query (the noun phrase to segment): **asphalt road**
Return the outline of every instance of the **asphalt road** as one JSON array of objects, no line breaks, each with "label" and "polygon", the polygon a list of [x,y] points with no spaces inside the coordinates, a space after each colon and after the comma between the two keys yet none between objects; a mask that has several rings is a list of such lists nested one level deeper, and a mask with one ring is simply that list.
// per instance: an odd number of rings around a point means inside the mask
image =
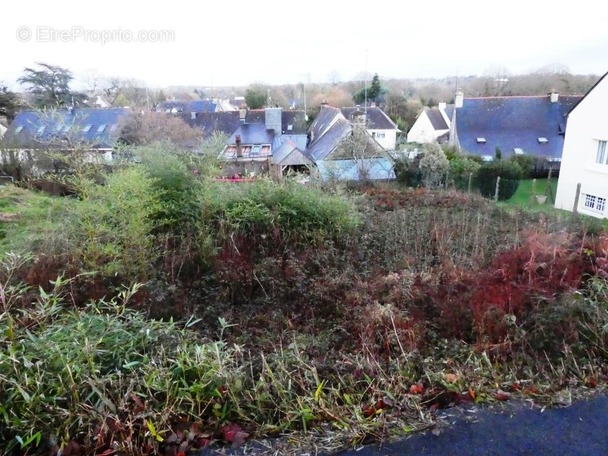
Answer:
[{"label": "asphalt road", "polygon": [[577,402],[567,407],[540,410],[527,408],[523,405],[500,411],[485,409],[455,412],[445,411],[442,419],[449,424],[431,432],[421,434],[393,443],[340,452],[338,456],[388,456],[405,455],[428,456],[505,456],[518,455],[551,456],[608,456],[608,396],[603,395],[589,400]]}]

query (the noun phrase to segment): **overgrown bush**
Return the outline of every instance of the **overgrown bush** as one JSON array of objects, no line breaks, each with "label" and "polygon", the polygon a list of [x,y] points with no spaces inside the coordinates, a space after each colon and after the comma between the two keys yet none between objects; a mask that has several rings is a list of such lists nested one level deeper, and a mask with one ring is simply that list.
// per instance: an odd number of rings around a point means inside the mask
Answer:
[{"label": "overgrown bush", "polygon": [[522,171],[518,164],[511,161],[493,160],[482,165],[478,170],[477,175],[480,193],[485,197],[492,199],[495,195],[497,178],[500,177],[500,182],[498,196],[499,201],[507,200],[513,196],[517,189],[522,176]]},{"label": "overgrown bush", "polygon": [[464,190],[468,190],[470,183],[471,189],[478,188],[478,181],[477,174],[481,165],[478,160],[472,158],[467,156],[454,156],[449,163],[449,177],[457,189]]},{"label": "overgrown bush", "polygon": [[438,144],[424,144],[424,153],[419,164],[422,175],[423,184],[427,188],[435,188],[440,186],[444,183],[447,172],[449,168],[449,162],[444,152]]},{"label": "overgrown bush", "polygon": [[90,181],[83,182],[81,190],[81,201],[72,208],[68,230],[70,234],[72,255],[81,263],[83,268],[90,271],[99,271],[105,276],[120,275],[125,281],[140,280],[144,281],[154,275],[156,261],[160,252],[155,242],[153,233],[160,223],[159,218],[164,208],[161,202],[162,193],[157,187],[156,181],[142,168],[130,167],[108,175],[104,186]]}]

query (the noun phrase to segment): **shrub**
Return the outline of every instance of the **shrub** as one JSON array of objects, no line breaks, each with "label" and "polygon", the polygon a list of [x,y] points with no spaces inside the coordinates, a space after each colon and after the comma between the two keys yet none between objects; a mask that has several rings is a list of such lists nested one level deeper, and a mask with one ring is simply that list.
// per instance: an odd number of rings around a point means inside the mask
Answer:
[{"label": "shrub", "polygon": [[444,152],[438,144],[426,144],[424,147],[424,155],[420,161],[420,169],[422,176],[424,186],[428,188],[433,188],[441,186],[445,179],[445,177],[449,167],[449,163]]},{"label": "shrub", "polygon": [[422,153],[413,158],[402,157],[395,160],[394,168],[396,176],[397,182],[403,185],[416,188],[422,185],[422,174],[420,170],[420,161],[422,158]]},{"label": "shrub", "polygon": [[456,156],[449,162],[449,176],[457,189],[464,190],[468,189],[470,175],[471,177],[471,188],[478,188],[477,177],[477,173],[481,165],[478,161],[466,156]]},{"label": "shrub", "polygon": [[155,187],[155,182],[143,168],[126,168],[108,176],[104,186],[91,182],[82,182],[82,201],[73,207],[69,226],[74,256],[79,259],[87,270],[99,271],[108,276],[119,275],[127,280],[145,280],[154,274],[156,261],[159,253],[154,242],[153,232],[158,225],[159,215],[163,213],[163,207],[160,202],[162,193]]},{"label": "shrub", "polygon": [[477,175],[480,191],[483,196],[489,198],[493,198],[495,193],[497,178],[500,177],[500,184],[499,188],[498,199],[502,201],[507,200],[513,196],[517,189],[522,175],[521,169],[517,163],[510,161],[495,160],[486,163],[479,168]]}]

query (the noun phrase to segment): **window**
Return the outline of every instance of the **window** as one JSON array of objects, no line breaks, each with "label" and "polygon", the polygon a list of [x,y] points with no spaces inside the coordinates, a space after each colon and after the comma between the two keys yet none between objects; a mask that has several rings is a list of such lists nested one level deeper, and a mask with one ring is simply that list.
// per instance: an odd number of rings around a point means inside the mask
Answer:
[{"label": "window", "polygon": [[584,207],[591,210],[595,212],[603,213],[605,209],[606,203],[606,198],[598,197],[594,195],[584,194]]},{"label": "window", "polygon": [[515,148],[513,149],[515,154],[518,155],[523,155],[524,153],[523,149],[519,148]]},{"label": "window", "polygon": [[44,133],[45,127],[46,126],[40,126],[37,131],[38,136],[39,135],[42,135]]},{"label": "window", "polygon": [[596,163],[601,164],[606,164],[606,145],[607,141],[603,140],[599,140],[598,143],[596,155]]},{"label": "window", "polygon": [[486,143],[486,139],[483,137],[477,137],[476,140],[477,143],[480,144],[484,144]]},{"label": "window", "polygon": [[105,130],[107,125],[105,124],[103,124],[99,126],[97,130],[97,133],[101,133]]},{"label": "window", "polygon": [[19,126],[15,129],[15,133],[17,134],[21,132],[22,131],[24,127],[21,125]]},{"label": "window", "polygon": [[376,136],[375,134],[376,139],[384,139],[385,137],[385,133],[383,132],[376,132]]},{"label": "window", "polygon": [[82,132],[89,132],[92,127],[92,125],[90,124],[83,126]]},{"label": "window", "polygon": [[548,139],[545,137],[538,137],[538,143],[542,144],[546,144],[548,143]]}]

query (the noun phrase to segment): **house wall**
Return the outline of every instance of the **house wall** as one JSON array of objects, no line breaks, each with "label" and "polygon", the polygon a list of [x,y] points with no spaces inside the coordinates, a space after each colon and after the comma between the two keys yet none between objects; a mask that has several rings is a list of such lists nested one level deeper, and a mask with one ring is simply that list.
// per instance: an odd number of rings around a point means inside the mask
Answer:
[{"label": "house wall", "polygon": [[450,130],[435,130],[425,111],[422,112],[408,133],[407,138],[407,142],[423,143],[431,143],[436,141],[438,137],[449,131]]},{"label": "house wall", "polygon": [[384,130],[368,129],[369,134],[374,138],[383,149],[388,150],[395,150],[396,148],[397,130]]},{"label": "house wall", "polygon": [[[598,148],[598,140],[608,141],[608,123],[606,123],[604,114],[608,100],[608,77],[604,77],[587,95],[569,115],[563,151],[560,174],[556,196],[555,208],[572,211],[574,206],[577,184],[581,183],[581,192],[577,208],[580,213],[600,218],[606,218],[608,214],[608,185],[608,146],[606,148],[606,156],[603,164],[596,163]],[[595,207],[589,208],[590,203],[586,196],[595,197]],[[600,199],[604,199],[604,205]]]}]

